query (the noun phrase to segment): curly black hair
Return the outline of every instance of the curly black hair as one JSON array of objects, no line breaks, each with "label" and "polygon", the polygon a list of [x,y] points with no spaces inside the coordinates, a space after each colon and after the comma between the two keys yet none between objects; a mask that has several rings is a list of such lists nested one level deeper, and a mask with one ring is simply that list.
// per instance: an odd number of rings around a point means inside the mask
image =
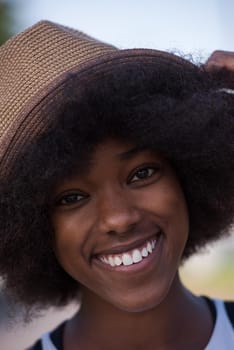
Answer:
[{"label": "curly black hair", "polygon": [[145,67],[140,62],[122,64],[117,62],[106,73],[91,71],[92,81],[74,74],[68,74],[60,91],[61,96],[57,99],[56,90],[48,105],[45,101],[41,112],[50,117],[51,122],[46,131],[20,150],[10,175],[0,184],[0,273],[4,278],[6,290],[16,299],[29,306],[38,305],[45,307],[51,305],[62,306],[78,296],[79,284],[61,268],[55,256],[53,249],[53,229],[50,222],[50,196],[57,183],[72,174],[73,170],[82,172],[97,144],[109,137],[130,142],[137,146],[161,151],[174,167],[186,197],[190,218],[190,232],[183,256],[183,260],[197,251],[208,242],[218,238],[227,233],[233,223],[234,207],[234,97],[221,89],[234,86],[234,74],[225,70],[212,75],[199,66],[187,64],[185,60],[180,62],[164,62],[159,59]]}]

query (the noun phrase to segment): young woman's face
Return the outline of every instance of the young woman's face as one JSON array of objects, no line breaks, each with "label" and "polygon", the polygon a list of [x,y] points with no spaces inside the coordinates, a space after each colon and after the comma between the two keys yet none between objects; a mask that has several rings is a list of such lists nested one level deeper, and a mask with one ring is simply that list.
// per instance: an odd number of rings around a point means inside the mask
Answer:
[{"label": "young woman's face", "polygon": [[54,196],[54,208],[52,214],[52,222],[55,238],[55,251],[58,259],[65,271],[81,284],[81,290],[83,294],[88,293],[99,297],[120,309],[133,312],[149,309],[160,303],[166,296],[173,283],[187,239],[189,227],[187,208],[182,190],[172,169],[168,163],[163,157],[148,150],[138,150],[132,145],[113,140],[108,140],[97,146],[87,170],[78,175],[66,180],[57,187]]}]

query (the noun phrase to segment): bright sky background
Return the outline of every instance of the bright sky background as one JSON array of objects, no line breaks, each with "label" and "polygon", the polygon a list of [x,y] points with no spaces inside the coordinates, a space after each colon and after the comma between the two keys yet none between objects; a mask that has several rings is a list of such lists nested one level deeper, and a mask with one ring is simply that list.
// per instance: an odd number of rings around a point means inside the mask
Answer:
[{"label": "bright sky background", "polygon": [[234,51],[234,0],[111,0],[7,0],[16,4],[16,17],[19,23],[17,31],[20,31],[42,19],[47,19],[79,29],[104,41],[109,42],[121,48],[143,47],[168,50],[176,50],[186,54],[191,53],[197,56],[207,57],[214,49],[220,49]]}]

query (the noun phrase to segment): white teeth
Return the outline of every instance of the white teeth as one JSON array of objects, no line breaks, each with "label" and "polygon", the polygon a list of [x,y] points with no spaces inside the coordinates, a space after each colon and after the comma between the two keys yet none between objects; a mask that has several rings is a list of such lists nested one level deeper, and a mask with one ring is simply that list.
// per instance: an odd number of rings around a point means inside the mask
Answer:
[{"label": "white teeth", "polygon": [[146,242],[142,249],[135,249],[131,251],[122,254],[104,255],[99,256],[99,258],[102,262],[111,266],[114,267],[122,265],[127,266],[138,263],[148,256],[150,254],[151,254],[157,244],[157,241],[158,240],[154,239],[151,241]]},{"label": "white teeth", "polygon": [[107,258],[103,256],[100,257],[100,258],[102,262],[107,263],[108,265],[109,262]]},{"label": "white teeth", "polygon": [[142,260],[142,256],[139,250],[137,249],[136,248],[133,252],[132,257],[133,262],[136,263],[140,262]]},{"label": "white teeth", "polygon": [[104,257],[104,262],[108,264],[109,262],[108,258]]},{"label": "white teeth", "polygon": [[114,262],[116,266],[118,266],[122,264],[122,260],[119,256],[115,256],[114,258]]},{"label": "white teeth", "polygon": [[148,255],[148,250],[144,247],[141,252],[142,257],[147,257]]},{"label": "white teeth", "polygon": [[132,265],[133,263],[133,261],[131,255],[127,253],[124,253],[122,257],[123,263],[123,265],[128,266],[128,265]]},{"label": "white teeth", "polygon": [[149,241],[147,244],[147,249],[149,253],[152,253],[152,249],[153,249],[151,244]]},{"label": "white teeth", "polygon": [[111,266],[115,266],[115,264],[114,260],[112,256],[109,256],[108,259],[109,263]]}]

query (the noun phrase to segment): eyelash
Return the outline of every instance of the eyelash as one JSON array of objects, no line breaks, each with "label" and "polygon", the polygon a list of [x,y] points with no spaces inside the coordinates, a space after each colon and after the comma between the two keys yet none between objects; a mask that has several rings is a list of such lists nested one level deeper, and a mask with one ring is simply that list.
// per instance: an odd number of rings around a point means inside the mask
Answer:
[{"label": "eyelash", "polygon": [[[158,169],[159,171],[159,167],[154,166],[150,166],[146,165],[147,166],[142,166],[137,169],[136,168],[131,176],[130,174],[129,180],[127,182],[128,184],[138,182],[145,181],[149,178],[153,176]],[[134,179],[134,178],[140,175],[138,174],[143,171],[147,171],[147,175],[142,178],[139,178],[135,180]]]},{"label": "eyelash", "polygon": [[[56,206],[60,206],[73,205],[73,204],[81,202],[84,199],[88,198],[88,195],[83,194],[79,193],[72,192],[64,195],[58,199],[56,200],[55,204]],[[80,198],[80,199],[77,198],[81,197]]]},{"label": "eyelash", "polygon": [[[132,184],[138,182],[144,182],[148,180],[150,178],[160,169],[159,167],[154,165],[154,166],[145,165],[138,168],[133,171],[130,175],[127,180],[127,184]],[[89,195],[80,193],[74,191],[74,192],[69,193],[62,196],[58,199],[55,201],[55,205],[58,206],[64,206],[68,205],[80,204],[81,202],[89,197]],[[139,173],[143,171],[147,171],[147,175],[142,178],[134,179],[135,177],[139,176]]]}]

